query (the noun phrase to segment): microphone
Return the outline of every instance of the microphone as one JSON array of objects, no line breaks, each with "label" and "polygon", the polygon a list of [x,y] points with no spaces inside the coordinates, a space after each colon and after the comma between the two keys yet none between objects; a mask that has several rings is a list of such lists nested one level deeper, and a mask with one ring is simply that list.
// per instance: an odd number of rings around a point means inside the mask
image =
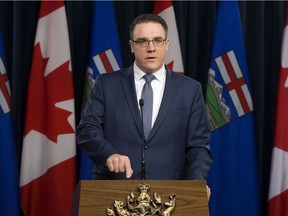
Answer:
[{"label": "microphone", "polygon": [[142,142],[142,153],[141,170],[141,180],[145,180],[146,176],[146,168],[145,155],[144,150],[145,152],[145,138],[144,133],[143,116],[143,111],[144,103],[144,99],[141,98],[139,101],[140,108],[141,120],[141,126]]}]

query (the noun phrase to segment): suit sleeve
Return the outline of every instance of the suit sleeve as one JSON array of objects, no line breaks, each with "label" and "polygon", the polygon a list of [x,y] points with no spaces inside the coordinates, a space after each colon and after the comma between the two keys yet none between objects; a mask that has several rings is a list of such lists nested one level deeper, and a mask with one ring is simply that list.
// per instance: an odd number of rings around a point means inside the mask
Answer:
[{"label": "suit sleeve", "polygon": [[92,90],[90,98],[87,103],[86,106],[81,115],[81,119],[79,124],[77,127],[77,143],[84,152],[93,160],[96,165],[102,166],[106,163],[106,159],[111,155],[117,153],[116,149],[104,138],[104,134],[103,129],[104,129],[105,109],[105,96],[103,91],[101,79],[101,75],[96,78],[93,90]]},{"label": "suit sleeve", "polygon": [[203,97],[201,85],[198,83],[196,90],[194,99],[192,102],[189,121],[188,134],[186,150],[186,167],[187,165],[186,179],[201,180],[206,180],[210,167],[212,163],[212,157],[209,144],[210,140],[210,131],[208,123],[206,109]]}]

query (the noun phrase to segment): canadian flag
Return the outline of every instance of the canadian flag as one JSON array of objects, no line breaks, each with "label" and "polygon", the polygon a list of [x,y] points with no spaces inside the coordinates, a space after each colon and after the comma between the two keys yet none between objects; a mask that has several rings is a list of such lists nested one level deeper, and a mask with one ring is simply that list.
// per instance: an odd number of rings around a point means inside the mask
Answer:
[{"label": "canadian flag", "polygon": [[180,44],[179,41],[178,31],[175,16],[173,5],[171,0],[167,0],[169,1],[155,1],[154,4],[154,14],[156,14],[162,17],[166,22],[168,26],[168,37],[170,40],[169,50],[168,51],[165,58],[165,63],[168,67],[170,69],[176,72],[180,73],[184,73],[182,57]]},{"label": "canadian flag", "polygon": [[283,39],[282,44],[281,65],[278,90],[277,106],[276,111],[276,120],[274,142],[274,146],[272,152],[272,157],[270,178],[269,199],[269,204],[268,202],[269,210],[269,216],[288,216],[288,128],[287,124],[288,120],[288,58],[288,5],[286,11],[286,25],[284,29]]},{"label": "canadian flag", "polygon": [[38,216],[54,216],[71,215],[72,196],[76,183],[76,154],[75,131],[75,121],[74,102],[73,83],[71,69],[69,39],[65,8],[63,1],[42,1],[41,3],[34,48],[32,64],[28,88],[22,155],[20,181],[20,187],[21,205],[25,215]]}]

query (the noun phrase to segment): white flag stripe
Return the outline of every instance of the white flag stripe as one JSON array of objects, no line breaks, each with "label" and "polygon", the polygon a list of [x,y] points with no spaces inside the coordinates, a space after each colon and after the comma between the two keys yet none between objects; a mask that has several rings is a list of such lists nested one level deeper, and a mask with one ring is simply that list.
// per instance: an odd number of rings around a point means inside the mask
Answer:
[{"label": "white flag stripe", "polygon": [[282,47],[281,62],[282,68],[288,68],[288,24],[284,29],[284,34],[283,38]]},{"label": "white flag stripe", "polygon": [[1,57],[0,58],[0,72],[2,75],[6,73],[6,69]]},{"label": "white flag stripe", "polygon": [[10,110],[5,97],[4,96],[3,92],[2,92],[0,88],[0,102],[1,108],[2,108],[4,113],[8,113]]},{"label": "white flag stripe", "polygon": [[239,117],[244,115],[244,111],[240,102],[237,92],[233,89],[234,90],[229,91],[230,96],[232,100],[236,110]]},{"label": "white flag stripe", "polygon": [[5,84],[8,92],[9,94],[10,97],[11,95],[10,82],[8,80]]},{"label": "white flag stripe", "polygon": [[240,68],[234,52],[233,50],[232,50],[228,52],[227,55],[229,59],[235,73],[237,78],[239,78],[243,77],[243,75]]},{"label": "white flag stripe", "polygon": [[106,69],[103,64],[102,59],[101,61],[100,55],[97,55],[93,57],[94,62],[100,74],[107,73]]},{"label": "white flag stripe", "polygon": [[[8,113],[10,110],[9,106],[7,102],[7,100],[4,96],[4,94],[0,88],[0,104],[2,108],[4,113]],[[6,74],[6,69],[3,62],[1,56],[0,59],[0,72],[2,75]],[[9,95],[11,95],[9,82],[8,79],[5,83],[7,91],[8,91]]]},{"label": "white flag stripe", "polygon": [[226,67],[221,56],[220,56],[216,58],[215,61],[218,67],[222,77],[225,83],[226,84],[231,82],[231,80],[226,69]]},{"label": "white flag stripe", "polygon": [[241,88],[243,92],[247,103],[249,107],[249,110],[252,111],[253,111],[253,103],[251,95],[247,85],[245,84],[246,85],[242,85]]},{"label": "white flag stripe", "polygon": [[166,22],[169,28],[168,34],[168,38],[170,38],[169,50],[166,54],[165,59],[165,63],[168,64],[173,61],[173,70],[177,72],[184,72],[184,70],[183,66],[181,48],[179,40],[177,25],[175,17],[175,13],[173,7],[174,6],[171,6],[164,10],[160,13],[157,15],[160,15]]},{"label": "white flag stripe", "polygon": [[286,80],[284,84],[284,87],[287,88],[288,88],[288,77],[287,75]]},{"label": "white flag stripe", "polygon": [[118,64],[114,54],[110,48],[109,50],[105,51],[105,52],[110,63],[113,69],[113,71],[120,70],[120,68]]},{"label": "white flag stripe", "polygon": [[272,153],[272,160],[271,171],[270,176],[271,176],[269,192],[269,200],[283,192],[283,191],[288,190],[288,153],[283,150],[276,147],[274,147]]},{"label": "white flag stripe", "polygon": [[65,7],[62,7],[43,17],[38,21],[37,32],[35,40],[35,45],[40,42],[41,49],[43,57],[49,58],[44,74],[46,76],[60,66],[66,62],[70,60],[70,51],[69,40],[67,40],[67,28],[63,28],[63,26],[67,26],[67,19],[59,19],[65,12]]}]

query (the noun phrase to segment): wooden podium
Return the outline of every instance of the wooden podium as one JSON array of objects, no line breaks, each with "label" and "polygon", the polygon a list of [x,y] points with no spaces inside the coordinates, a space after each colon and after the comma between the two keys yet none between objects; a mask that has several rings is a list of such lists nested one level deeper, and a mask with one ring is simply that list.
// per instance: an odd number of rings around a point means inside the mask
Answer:
[{"label": "wooden podium", "polygon": [[169,196],[175,193],[176,206],[171,215],[174,216],[208,216],[209,214],[206,186],[206,181],[190,180],[116,180],[81,180],[79,183],[74,193],[72,211],[72,215],[87,216],[107,216],[107,208],[113,208],[114,200],[126,202],[127,196],[133,192],[136,198],[138,194],[139,196],[138,185],[145,183],[150,185],[150,189],[148,193],[152,199],[154,193],[157,193],[161,198],[162,202],[169,202]]}]

